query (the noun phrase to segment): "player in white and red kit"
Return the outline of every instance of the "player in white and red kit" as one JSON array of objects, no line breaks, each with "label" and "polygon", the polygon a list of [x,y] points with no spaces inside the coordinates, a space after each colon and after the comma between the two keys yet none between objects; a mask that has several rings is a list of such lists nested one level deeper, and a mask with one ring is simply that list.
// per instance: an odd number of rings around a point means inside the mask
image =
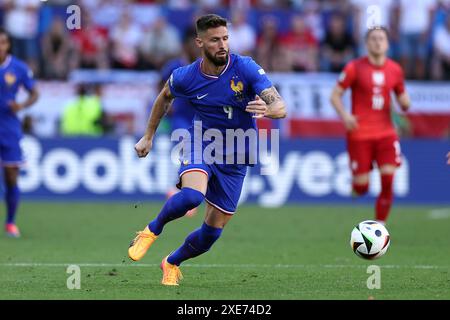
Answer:
[{"label": "player in white and red kit", "polygon": [[[376,27],[368,30],[366,37],[366,43],[368,55],[351,61],[344,68],[332,93],[331,102],[344,123],[347,130],[347,146],[353,178],[352,185],[354,195],[363,195],[368,191],[369,183],[369,174],[373,167],[372,162],[376,162],[381,175],[381,191],[376,202],[375,217],[378,222],[385,223],[391,207],[393,198],[393,179],[396,168],[401,164],[401,153],[397,134],[391,120],[391,104],[390,95],[393,91],[402,110],[407,111],[410,106],[410,100],[405,90],[403,71],[397,63],[387,57],[387,53],[389,46],[387,30],[383,27]],[[342,100],[342,96],[347,88],[351,88],[351,95],[352,107],[351,114],[345,110]]]}]

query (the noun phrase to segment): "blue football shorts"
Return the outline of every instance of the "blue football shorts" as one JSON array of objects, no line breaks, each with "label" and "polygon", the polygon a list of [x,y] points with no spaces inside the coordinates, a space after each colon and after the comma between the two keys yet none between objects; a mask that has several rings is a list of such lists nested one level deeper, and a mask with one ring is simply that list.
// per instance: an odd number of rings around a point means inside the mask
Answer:
[{"label": "blue football shorts", "polygon": [[247,166],[243,164],[229,165],[231,164],[214,164],[196,163],[185,161],[180,165],[179,174],[180,181],[176,186],[181,189],[181,179],[182,175],[188,172],[202,172],[208,176],[208,182],[207,191],[205,197],[205,201],[223,213],[233,215],[236,211],[238,203],[247,171]]}]

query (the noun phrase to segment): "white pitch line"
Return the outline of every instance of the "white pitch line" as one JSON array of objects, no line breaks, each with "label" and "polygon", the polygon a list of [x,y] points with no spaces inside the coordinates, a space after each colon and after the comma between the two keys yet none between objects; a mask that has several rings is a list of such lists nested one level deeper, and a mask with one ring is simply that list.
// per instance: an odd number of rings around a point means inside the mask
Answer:
[{"label": "white pitch line", "polygon": [[446,219],[450,218],[450,208],[444,208],[442,209],[436,209],[429,211],[428,219]]},{"label": "white pitch line", "polygon": [[[330,268],[334,269],[351,268],[366,268],[366,265],[335,265],[331,264],[321,265],[300,265],[278,264],[183,264],[183,267],[204,268],[252,268],[256,269],[261,268],[280,268],[285,269],[308,268]],[[0,267],[66,267],[70,265],[76,265],[80,267],[109,267],[107,268],[116,267],[159,267],[159,264],[148,264],[140,263],[136,264],[104,263],[0,263]],[[394,269],[450,269],[450,266],[422,265],[380,265],[381,268]]]}]

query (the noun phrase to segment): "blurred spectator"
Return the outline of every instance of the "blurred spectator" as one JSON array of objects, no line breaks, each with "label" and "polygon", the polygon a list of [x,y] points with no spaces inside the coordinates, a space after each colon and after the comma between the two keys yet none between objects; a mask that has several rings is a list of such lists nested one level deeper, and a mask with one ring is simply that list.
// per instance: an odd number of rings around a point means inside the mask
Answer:
[{"label": "blurred spectator", "polygon": [[288,50],[290,62],[294,71],[304,71],[313,72],[318,70],[318,42],[306,24],[302,15],[293,15],[291,22],[291,30],[283,38],[282,43]]},{"label": "blurred spectator", "polygon": [[111,129],[111,126],[106,115],[102,109],[100,86],[95,88],[94,94],[88,94],[87,86],[80,84],[77,89],[77,96],[76,100],[70,103],[65,107],[61,121],[61,133],[66,136],[99,136]]},{"label": "blurred spectator", "polygon": [[272,0],[256,0],[255,6],[262,9],[272,9],[282,4],[279,3],[279,2],[283,2],[283,4],[286,4],[286,1]]},{"label": "blurred spectator", "polygon": [[[391,13],[393,6],[395,0],[351,0],[351,4],[353,9],[353,17],[354,25],[353,30],[354,32],[353,36],[357,46],[357,56],[366,55],[365,35],[368,29],[374,26],[384,26],[390,30],[391,24]],[[370,8],[371,6],[375,7]]]},{"label": "blurred spectator", "polygon": [[309,26],[315,38],[320,42],[323,40],[324,35],[324,31],[322,14],[319,2],[316,0],[310,0],[304,1],[302,0],[305,23]]},{"label": "blurred spectator", "polygon": [[255,4],[256,0],[227,0],[223,2],[227,5],[230,9],[234,11],[237,10],[248,11]]},{"label": "blurred spectator", "polygon": [[220,0],[196,0],[197,4],[206,11],[214,9],[221,7],[222,3],[222,1]]},{"label": "blurred spectator", "polygon": [[[334,12],[338,11],[350,18],[354,13],[354,6],[352,2],[354,0],[315,0],[313,1],[320,2],[320,9],[321,13],[325,16],[325,19],[327,19],[327,15]],[[376,1],[378,0],[373,0]]]},{"label": "blurred spectator", "polygon": [[[343,60],[351,44],[347,33],[354,32],[354,46],[361,54],[365,53],[364,35],[368,25],[380,24],[390,27],[391,53],[397,53],[394,57],[401,61],[408,78],[423,79],[429,69],[433,79],[444,79],[443,50],[446,44],[439,45],[435,37],[443,38],[446,28],[441,28],[450,7],[450,0],[199,0],[195,1],[181,0],[76,0],[58,0],[46,1],[45,10],[40,10],[42,1],[36,0],[0,0],[5,26],[11,34],[13,53],[26,60],[35,71],[39,60],[42,75],[47,78],[64,79],[69,71],[77,67],[103,69],[111,67],[134,69],[159,69],[169,60],[179,55],[181,48],[178,32],[183,33],[192,14],[220,10],[225,16],[231,13],[230,36],[230,51],[246,55],[255,54],[255,60],[269,71],[298,71],[337,70],[342,63],[336,60]],[[63,21],[54,21],[50,28],[46,18],[55,17],[70,3],[76,3],[82,6],[82,29],[71,31],[71,39],[65,39]],[[265,11],[279,19],[279,25],[273,21],[262,21],[259,36],[254,33],[259,28],[250,17],[256,16]],[[345,38],[339,37],[342,32],[340,25],[331,27],[336,11],[345,18]],[[288,8],[302,13],[293,16],[290,33],[282,37],[279,33],[288,29],[289,22],[286,18],[294,14],[282,8]],[[167,16],[173,20],[158,17],[162,6],[170,12]],[[172,9],[183,10],[188,16],[178,17]],[[41,41],[36,41],[39,27],[43,32]],[[151,28],[142,32],[141,27],[152,24]],[[318,51],[319,42],[324,50]],[[439,8],[431,21],[436,7]],[[426,68],[427,63],[431,63],[431,68]],[[353,10],[350,18],[349,7]],[[319,69],[318,57],[321,57]]]},{"label": "blurred spectator", "polygon": [[109,61],[107,51],[108,42],[107,39],[107,30],[95,25],[92,20],[90,13],[87,11],[82,11],[82,28],[73,32],[72,36],[74,48],[74,56],[71,62],[75,67],[78,67],[92,69],[104,69],[109,67]]},{"label": "blurred spectator", "polygon": [[[49,4],[59,6],[68,6],[72,4],[73,4],[74,1],[72,0],[50,0],[49,3]],[[95,0],[91,1],[93,2],[97,1]]]},{"label": "blurred spectator", "polygon": [[254,30],[252,26],[247,23],[246,13],[241,11],[234,11],[232,14],[232,19],[231,23],[228,28],[230,51],[242,55],[252,55],[254,49],[256,44],[256,35]]},{"label": "blurred spectator", "polygon": [[260,36],[257,41],[255,60],[267,71],[291,71],[291,65],[287,56],[288,53],[286,48],[281,43],[281,38],[278,31],[278,23],[275,17],[267,16],[263,16],[261,19],[262,27]]},{"label": "blurred spectator", "polygon": [[445,24],[446,17],[450,14],[450,0],[437,0],[438,2],[435,12],[434,17],[434,26],[440,26]]},{"label": "blurred spectator", "polygon": [[404,70],[407,78],[421,79],[425,79],[425,64],[428,51],[428,41],[431,35],[431,21],[433,21],[433,15],[437,4],[436,0],[396,0],[395,13],[395,20],[397,23],[395,30],[399,34],[400,42],[400,61]]},{"label": "blurred spectator", "polygon": [[193,28],[187,31],[183,38],[183,41],[179,56],[171,59],[165,63],[160,72],[162,81],[161,84],[162,86],[168,80],[173,70],[179,67],[187,65],[193,62],[200,57],[200,52],[195,42],[196,36],[197,38],[196,30]]},{"label": "blurred spectator", "polygon": [[67,36],[64,21],[60,18],[53,20],[53,21],[49,31],[43,35],[42,42],[42,50],[44,62],[44,68],[43,73],[46,78],[62,79],[66,79],[69,69],[69,63],[68,63],[70,47],[70,42]]},{"label": "blurred spectator", "polygon": [[85,10],[83,11],[88,11],[92,16],[92,21],[95,25],[109,30],[118,22],[122,13],[130,1],[128,0],[77,0],[81,3],[81,7]]},{"label": "blurred spectator", "polygon": [[11,37],[12,53],[21,59],[25,60],[33,71],[38,72],[38,56],[39,54],[37,40],[36,42],[39,25],[39,9],[41,4],[41,0],[4,0],[5,18],[5,28]]},{"label": "blurred spectator", "polygon": [[[186,9],[190,7],[191,6],[191,2],[188,0],[168,0],[167,2],[168,6],[172,9]],[[136,2],[145,3],[152,2],[154,1],[145,1],[141,0]]]},{"label": "blurred spectator", "polygon": [[78,0],[79,6],[80,4],[83,8],[83,9],[87,10],[91,13],[93,13],[98,10],[99,10],[102,4],[103,0]]},{"label": "blurred spectator", "polygon": [[178,32],[172,25],[170,25],[164,17],[159,17],[150,29],[151,30],[146,30],[140,43],[139,49],[142,61],[143,68],[159,69],[170,59],[175,57],[180,54],[181,49],[181,45]]},{"label": "blurred spectator", "polygon": [[435,58],[435,73],[433,78],[437,79],[450,80],[450,14],[448,14],[445,25],[438,28],[436,32],[434,40]]},{"label": "blurred spectator", "polygon": [[139,25],[135,24],[129,12],[126,9],[121,16],[118,23],[111,31],[110,35],[112,50],[112,59],[113,67],[121,69],[123,68],[128,69],[137,67],[138,61],[138,46],[142,39],[142,33]]},{"label": "blurred spectator", "polygon": [[322,71],[340,72],[348,61],[354,57],[354,43],[352,35],[346,31],[346,25],[345,16],[338,14],[334,14],[330,20],[322,46],[321,54],[322,54]]}]

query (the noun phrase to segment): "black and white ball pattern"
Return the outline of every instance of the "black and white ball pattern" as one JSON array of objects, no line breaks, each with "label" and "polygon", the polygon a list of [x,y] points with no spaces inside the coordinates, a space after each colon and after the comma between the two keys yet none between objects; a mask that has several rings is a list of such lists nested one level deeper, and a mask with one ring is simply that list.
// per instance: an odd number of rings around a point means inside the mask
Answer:
[{"label": "black and white ball pattern", "polygon": [[371,260],[383,256],[386,252],[390,244],[390,235],[385,226],[380,223],[371,220],[367,220],[360,223],[352,230],[350,242],[351,247],[355,254],[362,258]]}]

